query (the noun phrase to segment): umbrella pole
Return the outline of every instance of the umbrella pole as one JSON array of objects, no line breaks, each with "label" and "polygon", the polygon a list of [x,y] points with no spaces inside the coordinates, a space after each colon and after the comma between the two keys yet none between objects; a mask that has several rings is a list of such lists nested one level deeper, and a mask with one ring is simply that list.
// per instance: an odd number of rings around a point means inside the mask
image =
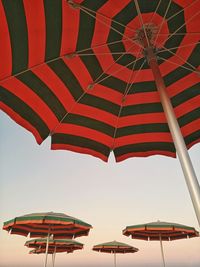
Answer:
[{"label": "umbrella pole", "polygon": [[46,249],[45,256],[46,254],[45,259],[45,263],[44,267],[48,266],[47,265],[48,252],[49,242],[50,233],[48,232],[47,238]]},{"label": "umbrella pole", "polygon": [[199,225],[200,225],[200,189],[198,181],[193,167],[186,146],[178,123],[171,103],[166,91],[166,88],[157,63],[156,57],[151,46],[146,48],[146,52],[149,65],[152,70],[155,80],[158,92],[159,92],[161,101],[167,120],[170,130],[178,156],[185,178],[186,182],[190,195],[194,208]]},{"label": "umbrella pole", "polygon": [[166,266],[165,263],[164,253],[162,241],[161,234],[160,237],[160,241],[161,253],[163,262],[163,266],[165,267]]},{"label": "umbrella pole", "polygon": [[55,266],[55,262],[56,252],[56,245],[54,250],[52,262],[53,262],[53,267]]},{"label": "umbrella pole", "polygon": [[116,264],[116,252],[114,250],[114,267],[118,266]]}]

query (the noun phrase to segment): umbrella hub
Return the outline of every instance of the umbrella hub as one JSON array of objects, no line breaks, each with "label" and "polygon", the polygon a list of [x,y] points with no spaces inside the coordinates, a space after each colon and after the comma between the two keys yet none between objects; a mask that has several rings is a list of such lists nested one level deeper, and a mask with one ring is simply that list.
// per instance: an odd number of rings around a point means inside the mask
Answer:
[{"label": "umbrella hub", "polygon": [[135,38],[139,44],[140,43],[145,49],[147,47],[147,43],[148,43],[152,45],[153,44],[156,37],[156,35],[158,31],[158,26],[152,23],[148,23],[150,24],[144,24],[144,26],[136,31],[136,35]]}]

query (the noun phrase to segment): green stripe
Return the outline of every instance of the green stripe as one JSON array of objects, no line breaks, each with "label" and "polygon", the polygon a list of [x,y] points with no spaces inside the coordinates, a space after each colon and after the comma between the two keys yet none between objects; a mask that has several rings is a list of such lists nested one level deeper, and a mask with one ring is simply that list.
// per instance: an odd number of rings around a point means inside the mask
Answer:
[{"label": "green stripe", "polygon": [[78,100],[80,96],[84,93],[84,91],[81,86],[75,75],[72,72],[67,66],[64,62],[63,60],[59,59],[59,60],[49,63],[48,64],[48,65],[55,73],[65,85],[67,87],[66,90],[68,90],[71,94],[75,100]]},{"label": "green stripe", "polygon": [[116,158],[129,153],[140,152],[158,151],[162,151],[171,152],[175,153],[175,148],[173,144],[174,143],[162,142],[153,142],[149,143],[142,143],[130,145],[128,145],[120,147],[114,149],[114,153]]},{"label": "green stripe", "polygon": [[[93,129],[97,131],[101,132],[110,136],[113,137],[114,133],[114,127],[111,126],[101,121],[100,121],[87,117],[74,114],[68,114],[63,121],[63,123],[68,123],[72,124],[86,127],[90,129]],[[103,118],[102,119],[103,121]]]},{"label": "green stripe", "polygon": [[[76,50],[81,50],[86,48],[90,48],[91,46],[93,36],[95,27],[95,18],[91,17],[90,15],[86,13],[81,10],[80,12],[79,29],[77,44]],[[85,1],[81,3],[81,5],[90,9],[94,11],[98,10],[102,5],[108,1],[106,0],[96,1],[86,0]],[[94,16],[96,15],[94,13],[90,13]]]},{"label": "green stripe", "polygon": [[200,95],[200,83],[198,83],[196,84],[180,93],[173,97],[171,100],[173,107],[175,107],[183,103],[188,101],[193,98],[199,95]]},{"label": "green stripe", "polygon": [[143,124],[131,126],[120,128],[117,131],[116,137],[128,136],[129,135],[135,134],[150,133],[156,133],[165,132],[169,132],[169,128],[167,124],[167,123],[154,123],[150,124]]},{"label": "green stripe", "polygon": [[187,113],[179,118],[178,117],[178,122],[180,126],[181,127],[182,127],[190,123],[191,122],[196,120],[200,118],[200,108],[198,108],[192,111]]},{"label": "green stripe", "polygon": [[12,74],[14,74],[24,70],[28,68],[28,35],[26,21],[25,13],[23,4],[23,0],[11,1],[6,0],[2,0],[7,20],[10,36],[11,45],[12,51]]},{"label": "green stripe", "polygon": [[76,136],[67,134],[53,134],[52,139],[52,144],[64,144],[71,145],[82,148],[87,148],[100,153],[105,156],[108,157],[110,153],[110,149],[107,146],[97,142],[80,136]]},{"label": "green stripe", "polygon": [[184,138],[186,145],[188,145],[194,142],[195,141],[200,140],[200,130],[199,130],[195,132],[193,132],[193,133],[189,135]]},{"label": "green stripe", "polygon": [[163,109],[161,103],[150,103],[146,104],[138,104],[133,106],[133,105],[123,107],[121,114],[121,117],[132,115],[141,114],[158,113],[164,112],[163,111]]},{"label": "green stripe", "polygon": [[6,104],[8,106],[14,111],[18,114],[24,119],[30,123],[34,128],[36,128],[39,134],[43,140],[47,138],[49,134],[50,130],[49,129],[45,123],[34,110],[30,107],[24,102],[17,97],[15,95],[8,91],[4,88],[0,86],[1,94],[1,98],[2,102]]},{"label": "green stripe", "polygon": [[[46,104],[55,115],[59,121],[63,118],[66,113],[66,111],[64,107],[57,97],[56,96],[48,87],[45,83],[41,80],[31,71],[28,71],[20,75],[18,75],[18,79],[31,89],[34,93],[36,93],[41,100]],[[48,114],[45,115],[48,116]]]},{"label": "green stripe", "polygon": [[45,60],[47,61],[51,59],[56,58],[60,55],[61,42],[62,34],[62,1],[56,0],[44,0],[44,5],[46,21],[46,47]]},{"label": "green stripe", "polygon": [[79,102],[79,103],[94,107],[104,111],[106,111],[114,115],[118,116],[120,108],[120,106],[102,98],[97,97],[89,94],[86,94]]}]

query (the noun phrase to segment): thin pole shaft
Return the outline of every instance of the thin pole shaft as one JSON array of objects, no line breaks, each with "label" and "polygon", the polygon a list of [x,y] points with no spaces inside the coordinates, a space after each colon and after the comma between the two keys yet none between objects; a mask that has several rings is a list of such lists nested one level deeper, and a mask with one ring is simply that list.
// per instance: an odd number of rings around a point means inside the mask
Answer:
[{"label": "thin pole shaft", "polygon": [[56,247],[55,245],[54,256],[53,263],[53,267],[55,266],[55,262],[56,254]]},{"label": "thin pole shaft", "polygon": [[198,181],[193,167],[182,135],[181,131],[174,112],[172,105],[166,91],[166,88],[158,66],[155,54],[152,47],[147,47],[146,49],[148,61],[153,73],[154,77],[160,97],[161,101],[164,111],[169,127],[174,143],[176,150],[185,178],[185,179],[190,195],[194,208],[199,225],[200,225],[200,189]]},{"label": "thin pole shaft", "polygon": [[165,267],[166,265],[165,264],[164,251],[162,241],[161,234],[160,237],[160,241],[161,253],[163,262],[163,266]]},{"label": "thin pole shaft", "polygon": [[114,267],[118,266],[116,264],[116,252],[114,252]]},{"label": "thin pole shaft", "polygon": [[45,258],[45,262],[44,267],[48,266],[47,265],[48,252],[49,242],[50,233],[48,232],[46,246]]}]

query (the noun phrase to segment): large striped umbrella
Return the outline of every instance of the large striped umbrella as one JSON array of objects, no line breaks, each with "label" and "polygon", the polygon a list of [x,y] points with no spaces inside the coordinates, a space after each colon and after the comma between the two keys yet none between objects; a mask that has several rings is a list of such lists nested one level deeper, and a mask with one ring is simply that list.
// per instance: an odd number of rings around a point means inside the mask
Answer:
[{"label": "large striped umbrella", "polygon": [[114,266],[116,267],[116,253],[122,253],[120,254],[130,253],[134,253],[139,251],[139,249],[134,247],[127,244],[116,241],[111,241],[113,242],[108,242],[100,244],[93,246],[93,250],[95,251],[109,253],[113,253],[114,255]]},{"label": "large striped umbrella", "polygon": [[[71,253],[77,250],[83,249],[83,244],[79,242],[69,239],[51,239],[53,238],[49,239],[48,252],[48,254],[52,254],[52,257],[53,267],[55,266],[55,259],[56,253],[64,252],[69,253]],[[42,239],[35,239],[29,240],[24,244],[29,248],[35,248],[35,249],[30,251],[30,254],[38,254],[45,253],[47,241],[46,237],[44,240],[44,238]]]},{"label": "large striped umbrella", "polygon": [[50,135],[52,140],[52,149],[66,149],[95,156],[107,162],[110,151],[114,152],[117,161],[136,156],[147,156],[157,154],[175,157],[177,153],[182,165],[186,180],[200,225],[200,194],[199,185],[187,151],[191,146],[200,141],[200,69],[199,65],[200,41],[200,0],[189,1],[183,0],[126,0],[122,1],[108,0],[93,1],[89,0],[27,0],[13,1],[1,0],[0,5],[1,28],[0,33],[0,48],[0,107],[13,119],[32,133],[39,144]]},{"label": "large striped umbrella", "polygon": [[163,246],[162,241],[171,241],[179,239],[190,238],[199,236],[199,234],[195,229],[195,228],[187,226],[181,224],[165,222],[157,221],[158,222],[153,222],[144,224],[128,226],[123,230],[123,234],[127,236],[131,236],[133,239],[148,240],[146,241],[151,240],[149,241],[155,240],[160,241],[161,253],[162,254],[163,266],[165,267],[165,262]]},{"label": "large striped umbrella", "polygon": [[3,229],[11,233],[12,234],[16,234],[25,236],[30,235],[30,237],[47,237],[46,250],[45,267],[46,267],[47,262],[49,239],[52,234],[54,238],[73,238],[81,236],[87,236],[92,226],[78,219],[62,213],[47,212],[43,213],[36,213],[28,214],[23,216],[15,217],[14,219],[4,222]]}]

